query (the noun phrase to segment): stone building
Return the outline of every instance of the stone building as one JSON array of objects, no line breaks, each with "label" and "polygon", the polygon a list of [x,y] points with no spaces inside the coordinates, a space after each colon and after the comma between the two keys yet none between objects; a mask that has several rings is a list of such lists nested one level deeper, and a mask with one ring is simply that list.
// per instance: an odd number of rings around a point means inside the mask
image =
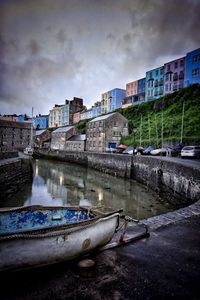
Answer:
[{"label": "stone building", "polygon": [[80,133],[80,131],[74,126],[69,126],[65,127],[61,127],[55,130],[51,133],[51,150],[60,150],[64,151],[66,148],[66,141],[71,138],[71,137],[75,135],[79,135]]},{"label": "stone building", "polygon": [[109,114],[98,117],[88,122],[86,137],[87,137],[87,147],[86,147],[88,151],[104,152],[109,150],[111,148],[116,148],[120,142],[122,136],[124,136],[128,135],[128,120],[118,112],[114,112]]},{"label": "stone building", "polygon": [[86,145],[86,135],[84,134],[80,135],[75,135],[70,138],[66,141],[66,151],[85,151]]},{"label": "stone building", "polygon": [[0,152],[7,152],[17,150],[22,150],[27,147],[30,143],[31,135],[31,123],[25,122],[25,123],[10,121],[0,120]]},{"label": "stone building", "polygon": [[43,148],[44,144],[45,143],[49,141],[51,136],[50,132],[48,131],[50,130],[45,130],[46,129],[42,130],[36,130],[34,141],[34,146],[37,148]]}]

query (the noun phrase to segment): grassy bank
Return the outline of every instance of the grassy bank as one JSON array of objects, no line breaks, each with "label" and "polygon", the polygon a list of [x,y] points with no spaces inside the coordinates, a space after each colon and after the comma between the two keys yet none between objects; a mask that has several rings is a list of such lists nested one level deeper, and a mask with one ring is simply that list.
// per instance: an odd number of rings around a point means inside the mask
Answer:
[{"label": "grassy bank", "polygon": [[170,143],[174,144],[180,142],[182,134],[182,141],[184,144],[191,143],[200,143],[200,85],[193,85],[179,91],[156,100],[138,105],[131,106],[126,109],[118,109],[117,111],[119,112],[127,118],[129,123],[129,129],[130,135],[122,138],[122,142],[129,145],[133,143],[133,137],[132,132],[134,126],[136,129],[136,141],[137,145],[145,146],[149,144],[159,147],[163,144]]}]

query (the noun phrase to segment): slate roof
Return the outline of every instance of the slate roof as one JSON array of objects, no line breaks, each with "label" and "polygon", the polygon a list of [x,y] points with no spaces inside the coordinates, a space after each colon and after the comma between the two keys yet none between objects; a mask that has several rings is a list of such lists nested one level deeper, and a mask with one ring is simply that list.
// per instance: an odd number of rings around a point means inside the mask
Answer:
[{"label": "slate roof", "polygon": [[73,128],[75,127],[73,126],[68,126],[66,127],[62,127],[58,128],[51,133],[55,134],[53,133],[58,133],[67,132]]},{"label": "slate roof", "polygon": [[36,131],[35,135],[38,136],[42,134],[47,130],[45,129],[43,130],[36,130]]},{"label": "slate roof", "polygon": [[117,113],[111,113],[109,114],[103,115],[92,120],[88,122],[88,123],[92,122],[101,121],[109,118],[115,114]]},{"label": "slate roof", "polygon": [[86,135],[84,134],[80,135],[75,135],[68,139],[68,141],[85,141],[86,139]]}]

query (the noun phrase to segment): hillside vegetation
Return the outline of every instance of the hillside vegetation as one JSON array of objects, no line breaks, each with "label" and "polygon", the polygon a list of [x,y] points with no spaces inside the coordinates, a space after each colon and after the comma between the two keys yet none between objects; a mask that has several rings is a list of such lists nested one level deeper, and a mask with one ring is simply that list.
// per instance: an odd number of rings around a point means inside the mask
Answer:
[{"label": "hillside vegetation", "polygon": [[129,123],[129,129],[130,135],[122,138],[121,142],[129,145],[133,143],[133,127],[136,127],[136,145],[146,146],[150,144],[156,147],[161,147],[163,141],[163,145],[175,144],[181,141],[181,133],[182,135],[182,140],[183,144],[193,143],[200,144],[200,84],[195,84],[169,95],[167,95],[157,100],[129,107],[126,109],[121,108],[117,110],[119,112],[127,118]]},{"label": "hillside vegetation", "polygon": [[[122,137],[121,142],[128,145],[133,144],[133,127],[136,127],[136,146],[140,145],[144,147],[150,144],[156,147],[161,147],[162,145],[173,145],[181,141],[181,134],[183,144],[187,144],[191,143],[200,144],[200,84],[195,84],[181,90],[165,96],[159,99],[138,105],[131,106],[125,109],[119,108],[116,110],[128,119],[129,127],[129,136],[125,137]],[[78,123],[77,127],[80,129],[81,133],[85,133],[88,120],[83,120]]]}]

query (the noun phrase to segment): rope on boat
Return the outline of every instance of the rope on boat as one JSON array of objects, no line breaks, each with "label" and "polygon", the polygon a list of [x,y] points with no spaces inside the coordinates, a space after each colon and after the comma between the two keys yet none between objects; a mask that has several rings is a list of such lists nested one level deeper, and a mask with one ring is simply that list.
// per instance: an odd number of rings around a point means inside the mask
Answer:
[{"label": "rope on boat", "polygon": [[[126,230],[127,230],[128,223],[133,222],[138,224],[140,221],[140,220],[132,218],[133,217],[127,216],[122,215],[122,216],[119,217],[123,219],[124,219],[124,223],[119,227],[116,229],[116,233],[117,232],[121,230],[123,230],[123,231],[119,239],[119,243],[123,243],[125,234],[126,234]],[[148,226],[146,224],[142,224],[142,225],[145,229],[145,233],[144,234],[148,235]]]}]

